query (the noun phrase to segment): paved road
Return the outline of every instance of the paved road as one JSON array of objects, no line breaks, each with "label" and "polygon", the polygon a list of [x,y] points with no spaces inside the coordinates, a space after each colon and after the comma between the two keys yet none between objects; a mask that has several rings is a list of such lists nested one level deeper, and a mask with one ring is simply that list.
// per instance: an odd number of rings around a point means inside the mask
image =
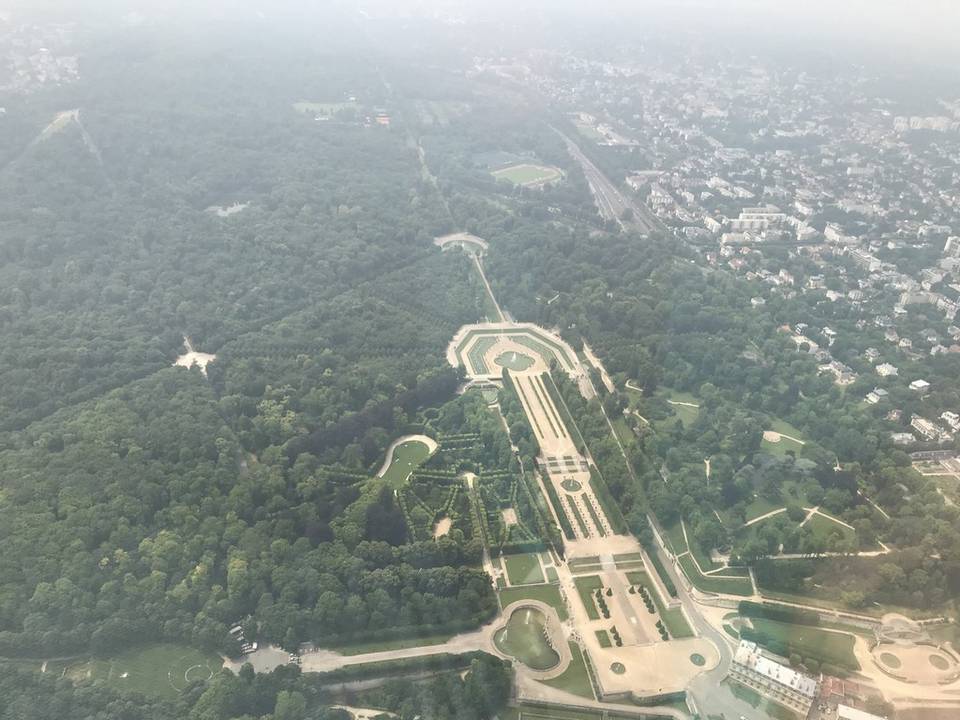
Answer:
[{"label": "paved road", "polygon": [[678,596],[697,632],[716,646],[721,660],[714,669],[696,676],[688,686],[687,691],[693,698],[701,715],[722,715],[728,720],[737,720],[741,717],[751,720],[767,720],[766,713],[737,698],[723,683],[732,662],[733,652],[730,642],[724,634],[716,629],[702,616],[696,603],[686,590],[672,563],[672,559],[666,554],[661,546],[656,550],[664,567],[677,589]]},{"label": "paved road", "polygon": [[622,227],[626,225],[622,219],[625,210],[630,209],[633,214],[632,223],[643,233],[648,234],[655,231],[665,231],[664,226],[645,204],[637,202],[619,190],[580,149],[570,138],[554,128],[557,133],[563,138],[571,155],[581,166],[603,217],[614,220]]},{"label": "paved road", "polygon": [[[768,720],[766,714],[736,697],[723,683],[732,662],[733,648],[726,635],[712,626],[702,615],[697,604],[687,591],[662,543],[662,537],[659,531],[655,533],[658,543],[656,551],[668,575],[677,589],[678,598],[683,606],[698,635],[706,639],[716,646],[720,658],[716,667],[695,677],[687,687],[687,692],[693,699],[701,715],[718,715],[730,720],[737,720],[742,717],[748,720]],[[628,472],[636,482],[636,475],[612,424],[601,406],[611,434],[623,455]],[[653,517],[648,515],[648,521],[656,528]]]}]

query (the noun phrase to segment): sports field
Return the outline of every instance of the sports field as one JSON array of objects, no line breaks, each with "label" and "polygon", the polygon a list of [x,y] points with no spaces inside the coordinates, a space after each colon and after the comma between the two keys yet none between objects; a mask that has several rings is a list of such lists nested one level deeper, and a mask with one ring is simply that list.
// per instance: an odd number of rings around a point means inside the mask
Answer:
[{"label": "sports field", "polygon": [[168,698],[174,697],[191,683],[197,681],[208,681],[222,666],[222,660],[219,656],[182,645],[167,643],[157,643],[129,650],[110,659],[92,659],[76,661],[48,663],[46,672],[76,681],[85,680],[104,683],[118,690],[124,690]]},{"label": "sports field", "polygon": [[531,187],[542,185],[562,178],[562,172],[555,167],[523,163],[490,172],[498,180],[506,180],[516,185]]}]

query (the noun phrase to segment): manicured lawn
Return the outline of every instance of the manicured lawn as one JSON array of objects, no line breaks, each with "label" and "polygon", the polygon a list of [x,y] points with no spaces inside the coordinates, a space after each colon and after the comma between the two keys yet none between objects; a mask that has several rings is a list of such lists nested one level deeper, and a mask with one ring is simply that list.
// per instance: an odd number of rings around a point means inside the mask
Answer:
[{"label": "manicured lawn", "polygon": [[855,640],[853,636],[804,625],[782,623],[761,618],[752,618],[751,621],[755,631],[763,633],[772,640],[788,645],[791,652],[796,652],[805,658],[815,658],[820,661],[851,668],[860,669],[853,651]]},{"label": "manicured lawn", "polygon": [[571,655],[571,662],[567,669],[559,676],[550,680],[543,681],[546,685],[570,692],[577,695],[591,699],[595,698],[589,672],[586,666],[583,655],[577,643],[568,642]]},{"label": "manicured lawn", "polygon": [[674,598],[677,595],[675,586],[672,580],[668,575],[666,570],[660,558],[658,553],[655,551],[648,554],[649,558],[669,595]]},{"label": "manicured lawn", "polygon": [[705,550],[695,541],[688,546],[691,552],[695,557],[701,568],[705,571],[717,569],[721,566],[713,561]]},{"label": "manicured lawn", "polygon": [[135,692],[172,699],[192,682],[207,680],[222,667],[222,659],[214,653],[207,653],[188,646],[169,643],[157,643],[138,647],[121,653],[109,660],[94,659],[48,664],[47,672],[75,680],[87,679],[107,684],[117,690]]},{"label": "manicured lawn", "polygon": [[801,431],[797,428],[789,423],[778,418],[772,418],[769,429],[779,433],[789,435],[800,440],[805,441],[806,439]]},{"label": "manicured lawn", "polygon": [[781,437],[779,441],[775,443],[764,439],[761,442],[761,450],[767,454],[781,456],[786,455],[787,451],[792,451],[795,455],[799,455],[803,447],[803,445],[785,437]]},{"label": "manicured lawn", "polygon": [[391,487],[398,488],[402,486],[413,471],[430,457],[430,451],[426,444],[417,440],[413,440],[402,443],[394,448],[390,464],[382,477]]},{"label": "manicured lawn", "polygon": [[673,525],[668,527],[664,527],[667,542],[669,543],[675,555],[678,555],[688,550],[687,544],[684,538],[682,526],[679,521]]},{"label": "manicured lawn", "polygon": [[752,586],[749,579],[742,579],[728,578],[700,575],[690,555],[685,555],[678,559],[684,571],[693,584],[698,588],[704,591],[732,594],[742,596],[752,596]]},{"label": "manicured lawn", "polygon": [[592,503],[588,502],[585,505],[597,531],[599,536],[603,537],[606,536],[606,532],[595,509],[594,508]]},{"label": "manicured lawn", "polygon": [[745,511],[746,520],[750,521],[767,513],[778,509],[784,507],[782,504],[776,504],[765,498],[758,495],[746,506]]},{"label": "manicured lawn", "polygon": [[[792,451],[798,456],[802,450],[803,444],[792,439],[785,438],[781,437],[780,441],[775,443],[763,440],[761,444],[761,450],[773,455],[785,455],[788,450]],[[788,423],[778,418],[772,418],[769,427],[765,428],[802,441],[806,440],[800,430]]]},{"label": "manicured lawn", "polygon": [[500,720],[604,720],[607,716],[601,711],[592,711],[588,709],[572,710],[557,706],[543,705],[537,703],[529,705],[522,705],[517,708],[508,708],[499,714]]},{"label": "manicured lawn", "polygon": [[444,634],[432,635],[395,640],[375,641],[334,647],[330,648],[344,655],[356,655],[382,651],[406,649],[416,647],[443,644],[453,636],[449,633]]},{"label": "manicured lawn", "polygon": [[506,571],[511,585],[536,584],[543,583],[545,579],[541,568],[538,555],[534,553],[511,555],[504,556],[503,560],[506,566]]},{"label": "manicured lawn", "polygon": [[504,607],[519,600],[530,599],[541,601],[555,608],[561,620],[566,620],[568,616],[567,610],[557,585],[545,584],[502,589],[499,593],[501,604]]},{"label": "manicured lawn", "polygon": [[544,568],[546,576],[547,581],[551,583],[558,582],[558,576],[557,572],[555,568],[551,566]]},{"label": "manicured lawn", "polygon": [[587,528],[584,520],[571,495],[566,495],[565,499],[571,515],[572,515],[582,535],[587,537]]},{"label": "manicured lawn", "polygon": [[595,630],[595,635],[600,646],[604,648],[612,647],[612,642],[607,631],[605,630]]},{"label": "manicured lawn", "polygon": [[596,602],[592,597],[597,589],[602,587],[602,583],[599,576],[583,576],[575,577],[574,580],[580,599],[587,613],[588,617],[592,620],[600,619],[600,614],[596,607]]},{"label": "manicured lawn", "polygon": [[659,615],[672,638],[682,638],[693,637],[694,634],[680,608],[666,608],[661,601],[659,594],[648,576],[645,572],[633,571],[627,573],[627,579],[631,584],[642,585],[646,588],[656,607]]},{"label": "manicured lawn", "polygon": [[583,567],[587,567],[600,565],[600,560],[599,556],[585,556],[587,557],[574,558],[569,561],[568,565],[571,571],[574,572]]}]

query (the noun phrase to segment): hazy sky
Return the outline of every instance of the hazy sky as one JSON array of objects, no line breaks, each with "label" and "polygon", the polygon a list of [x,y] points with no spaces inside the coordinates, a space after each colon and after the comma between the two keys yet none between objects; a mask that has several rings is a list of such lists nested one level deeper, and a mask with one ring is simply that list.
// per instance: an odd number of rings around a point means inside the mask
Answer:
[{"label": "hazy sky", "polygon": [[314,9],[336,6],[349,11],[363,8],[376,12],[407,12],[430,15],[439,12],[508,20],[513,16],[586,17],[594,26],[608,21],[616,26],[627,20],[636,23],[711,31],[766,34],[788,42],[832,44],[829,49],[841,49],[845,42],[858,47],[871,47],[895,58],[898,52],[944,58],[960,55],[960,0],[0,0],[0,9],[36,10],[53,8],[70,15],[102,18],[104,14],[119,16],[135,11],[145,15],[172,17],[185,8],[190,14],[225,15],[266,13],[290,16],[299,12],[311,16]]}]

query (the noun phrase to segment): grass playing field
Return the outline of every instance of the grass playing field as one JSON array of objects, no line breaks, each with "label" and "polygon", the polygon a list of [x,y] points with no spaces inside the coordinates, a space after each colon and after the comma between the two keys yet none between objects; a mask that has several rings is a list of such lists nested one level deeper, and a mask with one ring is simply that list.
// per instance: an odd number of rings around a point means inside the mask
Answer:
[{"label": "grass playing field", "polygon": [[561,171],[554,167],[523,163],[490,172],[498,180],[507,180],[515,185],[528,186],[535,186],[554,181],[562,177]]}]

